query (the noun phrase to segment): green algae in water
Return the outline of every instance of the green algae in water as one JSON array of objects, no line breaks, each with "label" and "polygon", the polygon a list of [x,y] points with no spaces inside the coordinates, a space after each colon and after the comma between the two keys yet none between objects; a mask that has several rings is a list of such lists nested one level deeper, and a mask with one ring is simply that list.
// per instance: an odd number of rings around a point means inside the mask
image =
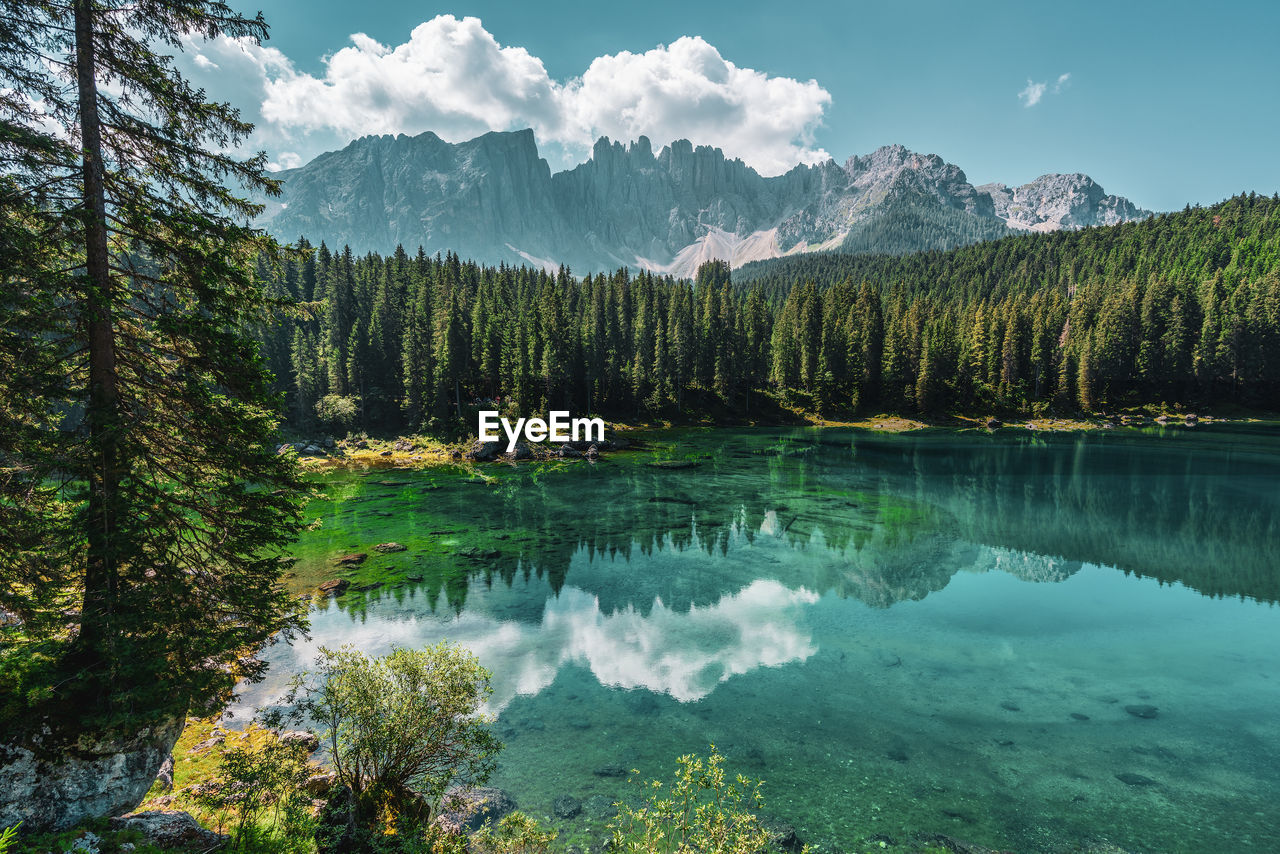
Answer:
[{"label": "green algae in water", "polygon": [[[598,841],[612,801],[635,795],[624,779],[595,772],[618,766],[665,778],[678,754],[720,748],[733,771],[765,779],[769,813],[795,825],[803,838],[830,850],[856,849],[873,836],[903,841],[917,832],[941,833],[991,847],[1049,853],[1101,838],[1133,851],[1280,850],[1272,806],[1280,795],[1280,581],[1272,558],[1280,541],[1280,437],[1249,432],[1180,434],[1174,440],[1128,431],[1102,436],[875,435],[845,430],[690,431],[666,436],[664,458],[700,460],[698,469],[654,470],[642,454],[547,466],[485,466],[486,483],[470,483],[470,472],[330,474],[308,512],[319,524],[297,544],[299,587],[339,572],[367,590],[318,604],[309,643],[270,648],[270,680],[245,690],[244,705],[265,704],[320,645],[351,643],[372,652],[448,638],[473,648],[493,671],[495,725],[507,745],[495,783],[514,792],[523,809],[561,828],[563,842]],[[562,794],[584,802],[581,817],[555,820],[551,803]],[[338,569],[331,559],[356,550],[369,556],[357,567]],[[392,540],[406,551],[380,555],[371,546]],[[1124,707],[1155,706],[1155,718],[1136,717]]]}]

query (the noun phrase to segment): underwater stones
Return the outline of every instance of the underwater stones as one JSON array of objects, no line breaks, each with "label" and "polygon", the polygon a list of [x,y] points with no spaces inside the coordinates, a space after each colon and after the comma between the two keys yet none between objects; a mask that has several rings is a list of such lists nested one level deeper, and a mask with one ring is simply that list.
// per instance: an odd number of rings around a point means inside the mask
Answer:
[{"label": "underwater stones", "polygon": [[379,543],[373,547],[373,550],[380,553],[389,553],[402,552],[407,550],[407,546],[396,542]]},{"label": "underwater stones", "polygon": [[319,586],[318,591],[321,595],[331,595],[338,596],[345,592],[350,585],[350,582],[344,579],[333,579],[323,583]]},{"label": "underwater stones", "polygon": [[1013,712],[1020,712],[1021,710],[1020,706],[1012,701],[1005,700],[1000,705],[1000,707],[1005,710]]},{"label": "underwater stones", "polygon": [[616,814],[616,808],[611,798],[601,794],[596,794],[587,798],[583,805],[583,810],[590,818],[600,819],[613,818]]},{"label": "underwater stones", "polygon": [[909,761],[909,757],[905,750],[898,748],[894,748],[887,751],[885,755],[889,759],[896,762],[904,763]]},{"label": "underwater stones", "polygon": [[1154,779],[1132,772],[1123,772],[1115,775],[1116,779],[1130,786],[1139,787],[1145,787],[1159,785]]},{"label": "underwater stones", "polygon": [[761,817],[761,825],[769,835],[771,843],[775,848],[784,852],[800,852],[804,850],[804,845],[798,836],[795,827],[789,823],[779,819],[768,817]]},{"label": "underwater stones", "polygon": [[353,566],[362,563],[367,557],[367,553],[349,553],[338,557],[333,560],[334,564],[345,566]]},{"label": "underwater stones", "polygon": [[367,592],[379,588],[383,586],[383,582],[378,581],[356,586],[350,589],[356,592]]},{"label": "underwater stones", "polygon": [[406,581],[414,583],[419,583],[424,580],[424,576],[419,574],[415,574],[413,575],[406,575],[405,578]]},{"label": "underwater stones", "polygon": [[517,803],[511,794],[502,789],[494,787],[456,787],[447,791],[442,802],[444,810],[437,821],[443,828],[454,832],[479,830],[486,822],[495,824],[503,817],[517,808]]},{"label": "underwater stones", "polygon": [[566,819],[572,819],[581,814],[583,808],[581,801],[574,797],[567,795],[563,795],[556,798],[553,802],[553,812],[557,818]]},{"label": "underwater stones", "polygon": [[1124,705],[1124,710],[1131,715],[1143,719],[1155,719],[1158,715],[1158,708],[1154,706],[1145,704]]},{"label": "underwater stones", "polygon": [[648,463],[648,467],[666,470],[679,470],[695,468],[699,466],[699,462],[691,460],[671,460],[667,461],[657,461]]},{"label": "underwater stones", "polygon": [[617,778],[626,777],[629,772],[626,766],[615,763],[596,768],[593,772],[595,776],[607,778]]},{"label": "underwater stones", "polygon": [[1078,712],[1074,712],[1070,714],[1071,718],[1078,721],[1089,721],[1090,717],[1087,715]]}]

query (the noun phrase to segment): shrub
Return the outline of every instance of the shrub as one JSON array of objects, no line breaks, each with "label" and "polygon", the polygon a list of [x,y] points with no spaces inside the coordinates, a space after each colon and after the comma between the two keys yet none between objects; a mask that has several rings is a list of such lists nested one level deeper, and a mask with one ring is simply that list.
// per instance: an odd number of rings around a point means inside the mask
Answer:
[{"label": "shrub", "polygon": [[619,814],[609,826],[612,832],[609,851],[651,854],[758,854],[771,848],[772,836],[762,824],[757,813],[763,805],[760,781],[752,781],[740,775],[730,782],[723,767],[724,759],[712,744],[709,759],[688,755],[679,757],[676,775],[668,787],[656,780],[643,785],[646,791],[645,803],[637,808],[625,803],[618,803]]},{"label": "shrub", "polygon": [[558,834],[554,831],[542,831],[535,820],[517,811],[510,813],[501,819],[495,828],[486,823],[471,839],[470,851],[474,854],[545,854]]},{"label": "shrub", "polygon": [[300,674],[287,700],[297,715],[310,719],[320,730],[339,785],[350,789],[353,818],[359,825],[422,826],[438,813],[446,789],[455,782],[478,785],[486,781],[496,765],[496,755],[502,746],[487,727],[490,720],[479,711],[490,693],[490,675],[466,649],[444,642],[421,650],[397,649],[384,658],[372,658],[347,646],[339,650],[321,649],[315,673]]},{"label": "shrub", "polygon": [[195,788],[193,799],[199,806],[216,814],[220,831],[225,828],[231,833],[231,850],[244,850],[252,844],[269,846],[270,850],[287,850],[311,835],[310,800],[303,789],[313,769],[308,763],[306,750],[302,746],[283,742],[276,736],[257,748],[237,747],[227,750],[221,757],[216,775],[209,781]]}]

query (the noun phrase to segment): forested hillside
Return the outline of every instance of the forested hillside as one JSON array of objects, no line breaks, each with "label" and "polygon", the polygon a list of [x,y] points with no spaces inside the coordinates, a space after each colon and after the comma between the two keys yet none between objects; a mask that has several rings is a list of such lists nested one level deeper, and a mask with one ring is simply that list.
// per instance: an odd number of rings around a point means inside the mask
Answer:
[{"label": "forested hillside", "polygon": [[519,412],[551,408],[629,416],[681,408],[688,394],[713,395],[732,411],[749,412],[754,391],[786,396],[827,415],[867,409],[933,413],[951,410],[1086,411],[1127,404],[1241,405],[1274,409],[1280,389],[1280,200],[1243,195],[1214,206],[1112,227],[1008,238],[957,250],[900,257],[817,255],[752,267],[746,286],[732,286],[726,264],[704,264],[695,282],[624,271],[583,278],[525,268],[480,266],[455,257],[332,253],[323,245],[259,267],[280,296],[299,305],[296,315],[262,332],[267,355],[287,396],[289,420],[301,428],[436,429],[453,426],[473,400],[497,399]]}]

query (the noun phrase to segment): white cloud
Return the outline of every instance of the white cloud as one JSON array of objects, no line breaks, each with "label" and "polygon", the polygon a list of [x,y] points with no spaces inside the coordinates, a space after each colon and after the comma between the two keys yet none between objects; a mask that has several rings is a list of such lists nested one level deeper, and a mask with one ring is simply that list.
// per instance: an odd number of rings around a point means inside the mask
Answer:
[{"label": "white cloud", "polygon": [[1026,87],[1017,94],[1025,107],[1029,108],[1039,104],[1046,94],[1057,94],[1067,87],[1072,73],[1066,72],[1058,76],[1052,86],[1047,82],[1036,82],[1028,78]]},{"label": "white cloud", "polygon": [[1018,93],[1018,97],[1022,100],[1025,107],[1029,107],[1034,106],[1040,102],[1048,85],[1042,82],[1037,83],[1028,79],[1026,87]]},{"label": "white cloud", "polygon": [[219,68],[219,65],[208,58],[208,57],[201,53],[196,53],[193,58],[195,65],[203,69],[210,70],[215,70]]},{"label": "white cloud", "polygon": [[257,93],[264,144],[309,151],[315,141],[337,138],[339,143],[364,134],[433,132],[454,143],[488,131],[533,127],[540,144],[560,146],[572,156],[584,156],[601,134],[625,142],[646,134],[657,147],[681,137],[722,148],[765,174],[777,174],[800,162],[818,162],[829,156],[814,145],[813,136],[832,97],[814,80],[804,82],[736,66],[700,37],[685,37],[642,53],[623,52],[594,59],[582,75],[563,82],[551,79],[541,60],[523,48],[500,45],[477,18],[441,15],[414,28],[407,42],[391,47],[358,32],[351,37],[351,44],[326,58],[321,76],[304,73],[276,49],[222,39],[202,47],[226,68],[229,60]]}]

